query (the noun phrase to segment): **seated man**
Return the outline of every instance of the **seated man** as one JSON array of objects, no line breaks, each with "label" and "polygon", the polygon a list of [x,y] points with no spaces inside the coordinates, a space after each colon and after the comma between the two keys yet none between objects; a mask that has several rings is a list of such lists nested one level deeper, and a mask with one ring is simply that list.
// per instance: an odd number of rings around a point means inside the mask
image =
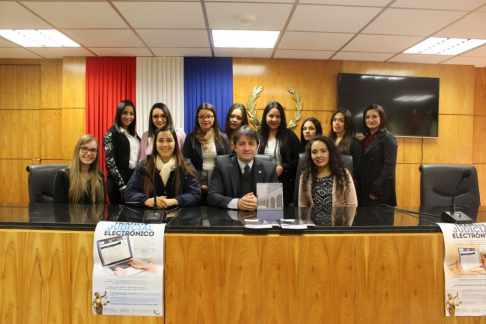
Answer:
[{"label": "seated man", "polygon": [[259,137],[255,130],[247,126],[242,126],[236,133],[233,138],[236,155],[224,156],[217,156],[215,165],[209,187],[207,201],[209,206],[224,208],[245,210],[252,211],[257,209],[257,198],[255,195],[257,183],[278,183],[278,178],[276,172],[276,164],[273,162],[262,161],[255,157],[259,142]]}]

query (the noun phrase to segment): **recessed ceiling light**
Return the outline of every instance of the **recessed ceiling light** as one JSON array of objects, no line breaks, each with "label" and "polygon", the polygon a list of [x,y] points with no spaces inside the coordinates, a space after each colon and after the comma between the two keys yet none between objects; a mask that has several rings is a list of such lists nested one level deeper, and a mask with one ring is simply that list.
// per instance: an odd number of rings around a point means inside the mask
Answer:
[{"label": "recessed ceiling light", "polygon": [[212,30],[214,46],[220,48],[272,48],[274,47],[280,32],[278,31],[258,31],[236,30]]},{"label": "recessed ceiling light", "polygon": [[4,29],[0,29],[0,36],[13,42],[21,46],[26,47],[80,47],[80,45],[76,43],[61,33],[56,30],[20,30]]},{"label": "recessed ceiling light", "polygon": [[403,52],[407,54],[422,54],[445,55],[456,55],[467,51],[473,48],[477,47],[486,43],[486,40],[474,39],[448,38],[431,37],[412,47]]}]

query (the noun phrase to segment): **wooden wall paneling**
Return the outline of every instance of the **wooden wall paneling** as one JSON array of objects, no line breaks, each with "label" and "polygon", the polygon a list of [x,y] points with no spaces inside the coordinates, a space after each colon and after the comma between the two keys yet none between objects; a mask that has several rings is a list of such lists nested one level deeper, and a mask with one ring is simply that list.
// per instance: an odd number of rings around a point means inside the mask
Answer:
[{"label": "wooden wall paneling", "polygon": [[61,108],[62,102],[62,86],[63,64],[63,59],[44,59],[41,68],[41,108]]},{"label": "wooden wall paneling", "polygon": [[71,281],[70,274],[70,255],[68,247],[70,242],[68,234],[58,231],[30,231],[26,236],[23,252],[23,267],[21,268],[23,281],[21,310],[22,316],[22,323],[70,323],[70,301],[71,297],[70,292]]},{"label": "wooden wall paneling", "polygon": [[479,116],[486,116],[486,68],[475,68],[475,80],[474,103],[474,115]]},{"label": "wooden wall paneling", "polygon": [[0,275],[2,279],[1,285],[0,312],[0,322],[4,324],[14,324],[21,323],[22,312],[21,307],[24,296],[22,292],[23,279],[19,270],[23,268],[23,257],[24,235],[13,231],[1,230],[0,241]]},{"label": "wooden wall paneling", "polygon": [[264,85],[264,89],[257,101],[257,111],[262,112],[268,102],[277,100],[290,111],[295,109],[295,102],[292,98],[291,94],[287,91],[287,87],[292,87],[300,95],[303,106],[303,112],[316,110],[333,111],[337,106],[337,74],[342,66],[342,62],[338,61],[294,60],[280,59],[276,60],[264,59],[235,59],[233,61],[233,81],[235,102],[240,102],[247,105],[248,97],[255,86]]},{"label": "wooden wall paneling", "polygon": [[0,195],[0,202],[22,202],[26,203],[29,202],[28,189],[28,173],[26,170],[26,166],[39,164],[39,161],[11,159],[0,159],[0,183],[7,184],[2,186],[2,191]]},{"label": "wooden wall paneling", "polygon": [[85,97],[86,93],[85,89],[86,85],[86,57],[65,57],[63,60],[62,93],[63,101],[62,108],[85,108]]},{"label": "wooden wall paneling", "polygon": [[422,163],[422,138],[415,138],[397,137],[398,148],[397,163]]},{"label": "wooden wall paneling", "polygon": [[[72,323],[94,323],[96,318],[96,324],[104,317],[92,315],[92,283],[93,261],[93,241],[94,233],[70,233],[71,244],[69,246],[69,251],[71,258],[71,269],[72,283],[70,305],[71,309]],[[113,316],[104,316],[108,318]]]},{"label": "wooden wall paneling", "polygon": [[0,110],[0,120],[5,121],[3,128],[3,133],[11,135],[0,136],[0,158],[25,159],[36,159],[40,158],[40,110],[30,110],[18,109],[16,110]]},{"label": "wooden wall paneling", "polygon": [[396,169],[396,186],[397,200],[398,206],[420,206],[420,175],[421,175],[419,170],[420,164],[404,164],[398,163]]},{"label": "wooden wall paneling", "polygon": [[222,274],[224,270],[222,247],[225,243],[224,237],[214,235],[179,236],[168,234],[165,239],[166,252],[165,283],[165,322],[174,324],[183,323],[217,323],[222,317],[222,305],[223,301],[222,284]]},{"label": "wooden wall paneling", "polygon": [[484,206],[486,205],[486,164],[482,163],[482,164],[475,163],[474,165],[476,168],[478,176],[478,180],[480,195],[481,205]]},{"label": "wooden wall paneling", "polygon": [[[64,159],[71,160],[73,155],[73,151],[76,144],[80,137],[86,134],[86,116],[85,109],[62,109],[62,158]],[[102,142],[98,144],[102,147]]]},{"label": "wooden wall paneling", "polygon": [[36,109],[40,108],[40,96],[41,70],[40,65],[0,65],[0,109]]},{"label": "wooden wall paneling", "polygon": [[[261,301],[261,287],[264,283],[259,275],[255,270],[260,268],[262,260],[261,242],[261,238],[256,236],[249,236],[238,235],[223,238],[225,243],[221,242],[221,256],[223,256],[221,279],[221,295],[220,299],[223,303],[221,306],[221,323],[258,323],[260,320],[260,315],[263,311]],[[226,305],[231,305],[230,309],[223,306]]]},{"label": "wooden wall paneling", "polygon": [[438,78],[440,75],[439,71],[441,66],[434,64],[424,64],[402,63],[395,63],[356,61],[343,61],[343,68],[342,72],[347,73],[377,74],[382,75],[418,76],[421,77],[434,77]]},{"label": "wooden wall paneling", "polygon": [[[440,65],[440,89],[439,112],[441,114],[472,115],[474,112],[475,70],[474,66],[448,65]],[[439,124],[440,127],[443,126]]]},{"label": "wooden wall paneling", "polygon": [[[473,127],[473,136],[472,140],[473,144],[473,156],[472,163],[486,163],[486,116],[482,116],[478,115],[479,116],[474,116]],[[486,87],[485,90],[486,93]]]},{"label": "wooden wall paneling", "polygon": [[[63,124],[63,109],[44,109],[40,111],[40,118],[41,122],[40,131],[40,155],[41,159],[62,159],[63,157],[62,150],[59,149],[61,144],[63,141],[63,127],[59,127]],[[64,136],[70,136],[69,133],[65,133]]]},{"label": "wooden wall paneling", "polygon": [[474,143],[471,139],[473,138],[473,116],[447,115],[439,115],[439,137],[436,139],[424,139],[424,155],[423,159],[425,164],[439,163],[440,164],[472,164],[473,148]]},{"label": "wooden wall paneling", "polygon": [[30,221],[29,214],[29,208],[25,204],[13,203],[2,203],[1,209],[4,214],[0,217],[0,221],[5,222],[11,221],[20,222],[28,222]]},{"label": "wooden wall paneling", "polygon": [[43,59],[16,59],[0,58],[0,65],[41,65],[43,61]]},{"label": "wooden wall paneling", "polygon": [[293,300],[298,300],[299,282],[299,265],[303,242],[303,238],[295,235],[286,237],[284,236],[277,236],[265,238],[262,245],[262,264],[260,272],[261,273],[263,285],[261,295],[261,307],[262,311],[261,318],[261,323],[287,323],[299,317],[299,313],[297,305],[288,302],[290,297]]},{"label": "wooden wall paneling", "polygon": [[356,272],[356,288],[360,293],[355,304],[357,319],[369,323],[441,323],[444,316],[442,298],[438,297],[444,294],[443,259],[442,234],[432,234],[422,235],[418,234],[404,235],[368,236],[356,237],[356,268],[360,270]]},{"label": "wooden wall paneling", "polygon": [[300,253],[297,264],[289,266],[296,267],[296,276],[297,292],[294,296],[289,295],[287,301],[295,311],[298,317],[288,319],[283,322],[308,323],[321,323],[325,322],[332,323],[354,323],[359,322],[354,311],[356,301],[358,297],[356,289],[356,265],[354,258],[356,251],[356,241],[354,236],[335,235],[321,236],[303,236]]}]

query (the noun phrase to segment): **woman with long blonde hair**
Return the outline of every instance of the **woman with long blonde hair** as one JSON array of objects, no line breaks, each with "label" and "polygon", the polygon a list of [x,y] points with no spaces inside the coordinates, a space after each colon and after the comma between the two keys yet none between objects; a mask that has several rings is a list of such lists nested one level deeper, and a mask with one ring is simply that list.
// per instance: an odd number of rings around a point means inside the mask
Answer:
[{"label": "woman with long blonde hair", "polygon": [[105,203],[105,190],[104,173],[98,168],[99,146],[97,140],[93,135],[84,135],[78,141],[75,147],[71,164],[66,168],[59,171],[55,178],[53,191],[54,193],[54,203],[71,203],[94,204],[100,204]]}]

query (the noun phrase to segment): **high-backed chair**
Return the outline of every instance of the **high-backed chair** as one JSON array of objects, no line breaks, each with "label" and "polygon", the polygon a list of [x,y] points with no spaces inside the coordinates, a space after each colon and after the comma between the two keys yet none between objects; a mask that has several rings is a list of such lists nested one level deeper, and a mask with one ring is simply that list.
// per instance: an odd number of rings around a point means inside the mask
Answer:
[{"label": "high-backed chair", "polygon": [[461,179],[462,175],[464,169],[470,169],[472,173],[471,177],[464,180],[460,185],[456,193],[455,205],[460,206],[476,207],[480,205],[480,198],[477,174],[475,166],[449,165],[429,164],[431,165],[422,165],[419,169],[421,173],[420,192],[420,202],[421,206],[450,206],[454,188]]},{"label": "high-backed chair", "polygon": [[269,155],[261,154],[256,154],[255,157],[256,158],[262,161],[271,162],[273,161],[273,156]]},{"label": "high-backed chair", "polygon": [[29,199],[30,203],[53,203],[53,187],[54,179],[59,170],[68,166],[68,164],[51,164],[49,165],[35,165],[27,166],[27,171],[29,172],[28,181]]}]

